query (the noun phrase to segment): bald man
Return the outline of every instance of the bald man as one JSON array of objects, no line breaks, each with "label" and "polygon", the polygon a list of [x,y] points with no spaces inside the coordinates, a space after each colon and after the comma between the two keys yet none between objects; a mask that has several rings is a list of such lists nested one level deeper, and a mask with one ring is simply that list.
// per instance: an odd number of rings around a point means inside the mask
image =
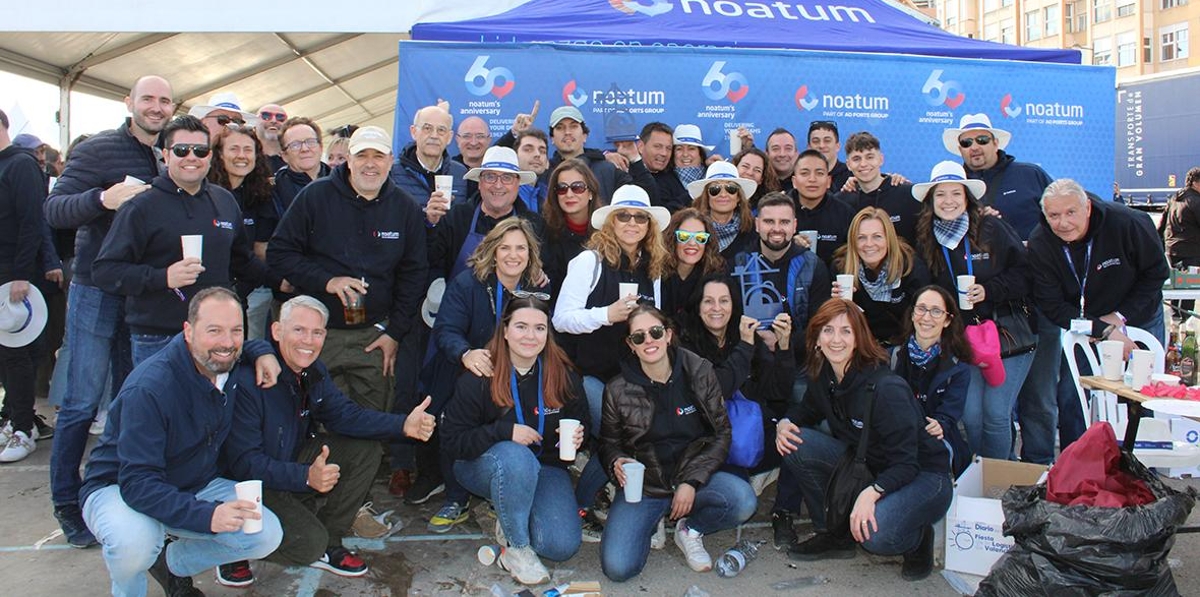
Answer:
[{"label": "bald man", "polygon": [[277,104],[264,104],[257,112],[259,119],[256,125],[256,135],[262,144],[265,154],[268,158],[270,170],[272,174],[285,165],[282,155],[281,139],[283,124],[288,118],[288,114],[282,106]]}]

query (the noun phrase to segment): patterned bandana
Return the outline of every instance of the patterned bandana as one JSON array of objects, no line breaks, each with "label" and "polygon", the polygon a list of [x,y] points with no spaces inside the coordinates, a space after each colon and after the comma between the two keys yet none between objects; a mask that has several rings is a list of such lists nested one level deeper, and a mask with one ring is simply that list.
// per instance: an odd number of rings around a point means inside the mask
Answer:
[{"label": "patterned bandana", "polygon": [[867,292],[872,301],[886,303],[890,303],[899,302],[904,297],[893,297],[893,290],[900,286],[901,280],[897,279],[894,283],[888,283],[888,279],[887,262],[881,264],[878,274],[873,281],[868,279],[866,267],[860,264],[858,275],[858,280],[860,284]]},{"label": "patterned bandana", "polygon": [[907,348],[909,355],[910,362],[919,367],[924,368],[932,360],[940,355],[940,343],[933,344],[928,351],[921,349],[920,345],[918,344],[915,335],[911,335],[907,343]]},{"label": "patterned bandana", "polygon": [[705,169],[706,168],[698,166],[692,166],[690,167],[676,167],[676,175],[686,188],[689,183],[704,179]]},{"label": "patterned bandana", "polygon": [[730,222],[725,224],[718,223],[714,222],[714,227],[717,234],[719,246],[719,250],[725,250],[735,239],[740,231],[740,214],[735,212]]},{"label": "patterned bandana", "polygon": [[969,228],[968,214],[964,213],[954,220],[945,221],[935,217],[933,220],[933,230],[935,237],[939,244],[947,248],[952,249],[956,248],[966,234]]}]

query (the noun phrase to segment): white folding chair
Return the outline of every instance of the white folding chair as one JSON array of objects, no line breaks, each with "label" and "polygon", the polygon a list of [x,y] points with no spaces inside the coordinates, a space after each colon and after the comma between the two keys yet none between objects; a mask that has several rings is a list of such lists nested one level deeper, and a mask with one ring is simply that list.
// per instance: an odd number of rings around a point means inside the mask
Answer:
[{"label": "white folding chair", "polygon": [[1086,335],[1073,333],[1064,329],[1061,333],[1061,341],[1062,349],[1068,365],[1086,426],[1091,426],[1092,419],[1087,392],[1080,383],[1080,370],[1078,362],[1077,348],[1081,348],[1092,374],[1099,374],[1100,370],[1099,359],[1095,348]]},{"label": "white folding chair", "polygon": [[1126,330],[1126,335],[1135,343],[1154,353],[1154,357],[1152,368],[1153,373],[1165,373],[1165,350],[1161,340],[1149,332],[1141,328],[1130,326]]}]

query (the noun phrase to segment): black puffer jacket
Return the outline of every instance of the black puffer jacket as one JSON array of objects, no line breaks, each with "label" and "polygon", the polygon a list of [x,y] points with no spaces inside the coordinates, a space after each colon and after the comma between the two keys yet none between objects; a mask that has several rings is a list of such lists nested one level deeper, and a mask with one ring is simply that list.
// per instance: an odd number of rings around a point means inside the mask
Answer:
[{"label": "black puffer jacket", "polygon": [[73,282],[94,287],[91,277],[91,267],[112,224],[116,212],[105,208],[99,200],[103,191],[131,176],[148,183],[160,174],[162,167],[154,149],[141,143],[130,131],[130,122],[128,118],[119,128],[98,133],[77,146],[45,204],[44,211],[49,226],[62,229],[77,228]]},{"label": "black puffer jacket", "polygon": [[680,391],[690,398],[704,420],[706,433],[690,443],[680,454],[676,454],[673,474],[663,469],[655,445],[645,440],[652,427],[656,406],[649,395],[648,389],[652,383],[641,370],[640,364],[633,356],[622,362],[622,374],[607,383],[602,411],[600,457],[606,470],[611,476],[614,462],[621,457],[633,458],[646,466],[643,489],[645,495],[658,498],[670,497],[680,483],[687,482],[697,487],[702,486],[726,462],[731,441],[731,428],[724,405],[719,382],[711,364],[691,351],[674,347],[669,353],[674,373],[661,392]]}]

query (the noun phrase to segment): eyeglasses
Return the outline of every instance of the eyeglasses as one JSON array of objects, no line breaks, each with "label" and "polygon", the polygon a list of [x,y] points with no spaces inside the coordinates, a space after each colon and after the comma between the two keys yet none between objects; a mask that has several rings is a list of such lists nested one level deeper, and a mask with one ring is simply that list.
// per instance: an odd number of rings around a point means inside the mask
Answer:
[{"label": "eyeglasses", "polygon": [[283,122],[287,120],[288,117],[286,113],[280,112],[276,112],[264,111],[260,113],[260,118],[264,121],[269,121],[273,119],[279,122]]},{"label": "eyeglasses", "polygon": [[732,183],[728,183],[724,185],[716,184],[708,186],[706,190],[710,197],[716,197],[722,190],[731,195],[737,195],[741,188],[739,185]]},{"label": "eyeglasses", "polygon": [[674,232],[677,243],[684,244],[694,240],[697,245],[705,245],[708,241],[710,237],[710,234],[706,232],[694,232],[682,230],[675,230]]},{"label": "eyeglasses", "polygon": [[960,147],[964,148],[968,148],[977,143],[982,146],[990,144],[992,140],[992,136],[988,135],[980,135],[975,137],[960,139],[959,142]]},{"label": "eyeglasses", "polygon": [[302,148],[317,149],[320,145],[320,140],[315,137],[306,139],[294,141],[285,145],[286,149],[293,152],[298,151]]},{"label": "eyeglasses", "polygon": [[941,308],[931,307],[933,308],[918,304],[914,306],[914,315],[921,317],[928,315],[935,319],[939,319],[948,313]]},{"label": "eyeglasses", "polygon": [[510,184],[516,181],[518,178],[518,174],[508,173],[484,172],[479,177],[481,182],[488,184],[493,184],[497,182],[501,182],[505,184]]},{"label": "eyeglasses", "polygon": [[557,184],[556,191],[559,196],[566,195],[569,189],[573,193],[579,195],[586,193],[589,190],[585,182],[577,181],[569,184],[562,183]]},{"label": "eyeglasses", "polygon": [[469,141],[469,140],[482,141],[486,141],[490,139],[490,135],[486,133],[459,133],[457,136],[460,140]]},{"label": "eyeglasses", "polygon": [[508,292],[515,298],[524,299],[530,298],[545,301],[549,301],[551,297],[548,293],[531,291],[528,291],[517,289]]},{"label": "eyeglasses", "polygon": [[632,333],[628,336],[629,341],[636,345],[640,345],[644,343],[646,339],[647,332],[652,339],[657,340],[662,339],[665,334],[665,327],[662,325],[655,325],[647,330],[646,332],[640,331]]},{"label": "eyeglasses", "polygon": [[236,117],[222,114],[214,117],[217,123],[222,126],[226,125],[232,122],[239,125],[245,124],[245,120],[240,117]]},{"label": "eyeglasses", "polygon": [[628,223],[632,220],[641,225],[648,224],[650,217],[646,213],[623,211],[613,214],[613,216],[619,223]]},{"label": "eyeglasses", "polygon": [[181,144],[173,144],[170,149],[176,157],[183,158],[187,157],[190,153],[201,159],[208,157],[212,149],[206,144]]}]

